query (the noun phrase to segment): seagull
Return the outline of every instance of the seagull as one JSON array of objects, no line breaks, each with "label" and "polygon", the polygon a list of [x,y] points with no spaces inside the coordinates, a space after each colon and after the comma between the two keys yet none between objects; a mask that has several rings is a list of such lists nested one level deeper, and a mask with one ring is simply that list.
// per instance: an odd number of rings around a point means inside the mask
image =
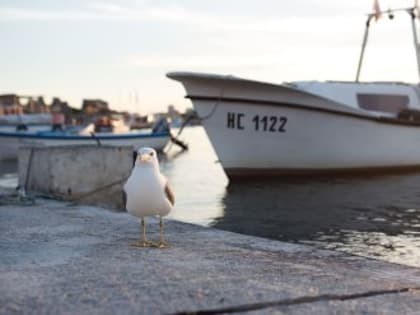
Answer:
[{"label": "seagull", "polygon": [[124,190],[126,194],[126,210],[132,215],[139,218],[142,233],[140,240],[133,244],[133,246],[142,247],[151,247],[156,245],[146,239],[146,228],[145,217],[155,215],[159,216],[160,220],[159,224],[160,228],[160,240],[157,246],[161,248],[169,247],[164,238],[164,231],[163,217],[169,214],[174,204],[175,199],[172,191],[165,176],[160,173],[156,150],[148,147],[138,149],[136,161],[130,176],[124,186]]}]

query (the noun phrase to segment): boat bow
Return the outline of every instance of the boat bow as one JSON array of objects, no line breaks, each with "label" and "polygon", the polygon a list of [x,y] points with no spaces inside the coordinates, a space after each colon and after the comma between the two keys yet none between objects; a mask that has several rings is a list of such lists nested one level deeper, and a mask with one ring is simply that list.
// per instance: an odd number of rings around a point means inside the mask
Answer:
[{"label": "boat bow", "polygon": [[371,117],[375,117],[379,116],[378,114],[349,106],[335,101],[303,90],[296,87],[293,83],[275,84],[253,80],[245,79],[230,75],[220,75],[203,73],[185,72],[171,72],[166,75],[172,79],[182,83],[187,93],[186,98],[193,100],[210,100],[236,103],[261,104],[275,106],[290,106],[303,108],[309,110],[316,110],[334,113],[342,113],[356,116]]}]

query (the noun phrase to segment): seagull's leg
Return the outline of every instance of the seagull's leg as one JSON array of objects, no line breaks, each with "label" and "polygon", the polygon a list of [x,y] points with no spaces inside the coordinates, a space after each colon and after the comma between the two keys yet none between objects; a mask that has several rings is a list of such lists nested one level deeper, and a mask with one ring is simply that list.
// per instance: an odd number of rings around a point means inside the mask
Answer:
[{"label": "seagull's leg", "polygon": [[169,245],[164,239],[164,225],[162,216],[160,216],[160,220],[159,224],[160,230],[160,240],[158,246],[160,248],[165,248],[169,247]]},{"label": "seagull's leg", "polygon": [[144,217],[142,217],[140,221],[141,225],[141,232],[142,230],[141,238],[140,240],[132,244],[132,246],[139,247],[148,247],[152,246],[152,243],[147,240],[146,233],[146,223]]},{"label": "seagull's leg", "polygon": [[141,241],[145,246],[147,243],[146,230],[146,226],[144,217],[141,218],[142,235]]}]

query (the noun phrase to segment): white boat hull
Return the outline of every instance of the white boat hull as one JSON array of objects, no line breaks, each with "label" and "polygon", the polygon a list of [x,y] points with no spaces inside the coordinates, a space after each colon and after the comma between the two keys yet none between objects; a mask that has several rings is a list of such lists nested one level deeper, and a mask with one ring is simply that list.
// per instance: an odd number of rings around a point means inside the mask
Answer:
[{"label": "white boat hull", "polygon": [[165,147],[169,140],[169,135],[166,134],[146,135],[137,136],[133,135],[128,136],[120,135],[109,135],[105,136],[97,135],[97,139],[87,136],[76,136],[72,137],[66,136],[43,136],[31,134],[26,134],[0,133],[0,160],[15,159],[17,158],[19,147],[24,146],[56,146],[87,145],[98,144],[98,139],[101,145],[131,146],[135,149],[142,147],[152,147],[158,151],[161,151]]},{"label": "white boat hull", "polygon": [[224,169],[229,177],[340,172],[353,172],[359,170],[378,170],[396,168],[420,167],[420,124],[400,121],[387,117],[382,117],[351,108],[307,94],[299,96],[299,91],[289,90],[283,86],[270,85],[258,82],[230,78],[224,80],[215,76],[206,79],[192,75],[176,74],[169,76],[183,83],[199,116],[204,117],[203,124]]}]

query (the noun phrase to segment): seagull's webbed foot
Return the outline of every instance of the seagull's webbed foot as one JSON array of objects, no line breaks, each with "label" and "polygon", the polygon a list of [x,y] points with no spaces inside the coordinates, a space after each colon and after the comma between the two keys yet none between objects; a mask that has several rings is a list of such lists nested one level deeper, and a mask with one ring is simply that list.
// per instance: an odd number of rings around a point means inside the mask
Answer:
[{"label": "seagull's webbed foot", "polygon": [[156,247],[156,244],[152,242],[147,240],[146,235],[146,227],[144,218],[142,218],[141,221],[141,226],[142,234],[140,239],[130,244],[132,246],[142,248],[152,247]]},{"label": "seagull's webbed foot", "polygon": [[157,245],[158,248],[162,248],[161,249],[170,247],[169,243],[168,243],[165,241],[160,241]]},{"label": "seagull's webbed foot", "polygon": [[152,247],[156,247],[156,244],[150,241],[141,239],[134,242],[130,243],[130,246],[142,248]]}]

